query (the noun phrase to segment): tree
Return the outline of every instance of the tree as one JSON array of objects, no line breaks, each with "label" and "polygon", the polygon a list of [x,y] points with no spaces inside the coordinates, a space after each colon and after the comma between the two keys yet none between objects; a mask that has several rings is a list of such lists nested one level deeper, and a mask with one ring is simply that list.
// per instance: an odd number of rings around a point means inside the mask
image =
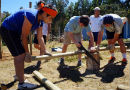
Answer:
[{"label": "tree", "polygon": [[6,17],[10,16],[10,13],[7,11],[3,11],[2,15],[2,19],[1,22],[3,22]]}]

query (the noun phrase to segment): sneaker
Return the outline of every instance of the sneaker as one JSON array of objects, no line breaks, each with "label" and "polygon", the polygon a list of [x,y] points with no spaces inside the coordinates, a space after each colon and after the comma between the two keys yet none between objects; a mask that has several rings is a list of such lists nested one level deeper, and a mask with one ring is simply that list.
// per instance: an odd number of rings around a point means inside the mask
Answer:
[{"label": "sneaker", "polygon": [[78,60],[77,66],[81,66],[82,64],[81,60]]},{"label": "sneaker", "polygon": [[57,62],[61,65],[66,65],[64,63],[64,59],[62,58]]},{"label": "sneaker", "polygon": [[117,59],[115,57],[111,57],[109,61],[108,60],[108,64],[113,63],[115,63],[113,62]]},{"label": "sneaker", "polygon": [[121,65],[124,66],[128,65],[127,64],[127,60],[128,59],[124,58],[123,57]]},{"label": "sneaker", "polygon": [[22,84],[18,84],[18,90],[19,90],[32,89],[37,87],[37,85],[35,84],[33,84],[25,82]]}]

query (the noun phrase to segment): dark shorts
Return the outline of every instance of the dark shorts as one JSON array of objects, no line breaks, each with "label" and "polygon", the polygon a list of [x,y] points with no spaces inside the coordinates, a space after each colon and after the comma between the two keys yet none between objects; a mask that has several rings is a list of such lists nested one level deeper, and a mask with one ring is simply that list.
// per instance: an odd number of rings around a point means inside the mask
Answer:
[{"label": "dark shorts", "polygon": [[[115,32],[110,32],[106,30],[107,39],[113,39],[114,37]],[[123,38],[124,31],[124,27],[123,26],[122,32],[119,36],[119,38]]]},{"label": "dark shorts", "polygon": [[12,55],[13,56],[17,56],[21,54],[25,53],[25,51],[21,41],[21,36],[18,32],[14,31],[8,30],[5,28],[1,26],[0,29],[0,33],[3,40],[7,46]]},{"label": "dark shorts", "polygon": [[[35,34],[34,39],[34,43],[37,44],[38,44],[37,35],[38,34]],[[43,35],[43,38],[46,45],[46,35]]]},{"label": "dark shorts", "polygon": [[98,38],[98,33],[100,32],[91,32],[93,33],[94,41],[95,42],[97,42]]}]

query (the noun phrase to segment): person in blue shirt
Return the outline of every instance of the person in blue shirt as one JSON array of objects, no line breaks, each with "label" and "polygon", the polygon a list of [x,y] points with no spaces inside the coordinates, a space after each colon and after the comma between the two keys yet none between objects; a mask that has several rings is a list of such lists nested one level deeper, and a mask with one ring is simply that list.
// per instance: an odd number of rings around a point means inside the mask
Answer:
[{"label": "person in blue shirt", "polygon": [[[87,34],[90,38],[90,42],[89,46],[90,44],[89,48],[93,46],[94,42],[94,39],[90,28],[89,21],[89,17],[87,15],[83,15],[81,16],[75,16],[71,17],[69,21],[66,25],[64,31],[64,42],[62,50],[62,53],[65,53],[69,44],[71,43],[71,41],[77,46],[75,47],[80,47],[79,41],[81,44],[81,33],[84,27],[87,31]],[[77,66],[81,66],[81,54],[79,54],[78,59],[78,61]],[[64,58],[62,57],[59,62],[60,64],[64,64]]]},{"label": "person in blue shirt", "polygon": [[31,62],[31,54],[29,53],[28,46],[28,37],[29,33],[33,31],[33,30],[37,30],[37,36],[40,47],[40,55],[47,54],[49,54],[46,50],[44,42],[42,35],[42,23],[40,22],[51,23],[52,23],[52,19],[58,14],[57,10],[51,5],[47,5],[43,7],[42,7],[38,10],[34,10],[28,9],[24,10],[24,9],[17,12],[11,15],[5,19],[0,28],[0,33],[4,42],[5,42],[9,50],[14,58],[14,64],[16,73],[16,77],[17,75],[19,81],[18,88],[19,89],[28,88],[32,88],[36,87],[36,85],[29,83],[25,83],[24,80],[24,61],[27,62]]}]

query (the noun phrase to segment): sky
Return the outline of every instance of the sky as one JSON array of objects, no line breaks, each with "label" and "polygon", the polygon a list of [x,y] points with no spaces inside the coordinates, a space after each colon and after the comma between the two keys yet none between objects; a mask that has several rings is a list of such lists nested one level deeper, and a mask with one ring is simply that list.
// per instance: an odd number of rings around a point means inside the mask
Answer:
[{"label": "sky", "polygon": [[[34,6],[36,3],[37,2],[40,0],[1,0],[1,12],[6,11],[7,11],[12,14],[13,13],[14,13],[19,10],[21,6],[24,8],[29,8],[29,2],[32,2],[32,8],[34,8]],[[71,0],[71,2],[75,2],[78,0]]]}]

